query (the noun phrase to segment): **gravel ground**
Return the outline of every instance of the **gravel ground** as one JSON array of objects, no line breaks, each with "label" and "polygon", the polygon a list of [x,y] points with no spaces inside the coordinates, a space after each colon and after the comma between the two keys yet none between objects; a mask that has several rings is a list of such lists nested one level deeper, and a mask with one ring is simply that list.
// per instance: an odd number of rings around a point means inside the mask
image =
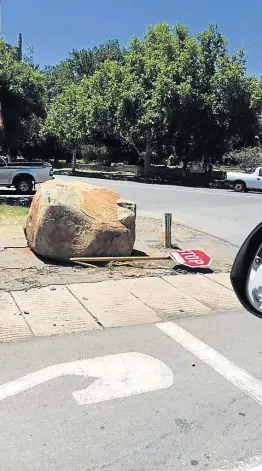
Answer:
[{"label": "gravel ground", "polygon": [[[39,259],[28,249],[21,224],[16,224],[8,222],[0,228],[0,290],[20,290],[56,284],[60,284],[103,281],[103,280],[133,277],[174,275],[188,272],[185,268],[177,265],[172,260],[160,261],[132,262],[111,264],[94,268],[85,268],[74,265],[59,265],[46,260]],[[228,243],[190,228],[180,223],[173,222],[173,246],[185,249],[202,249],[214,258],[210,271],[219,272],[229,272],[238,249]],[[161,221],[157,218],[147,217],[138,215],[137,220],[137,236],[135,249],[149,255],[165,255],[167,251],[160,246]]]}]

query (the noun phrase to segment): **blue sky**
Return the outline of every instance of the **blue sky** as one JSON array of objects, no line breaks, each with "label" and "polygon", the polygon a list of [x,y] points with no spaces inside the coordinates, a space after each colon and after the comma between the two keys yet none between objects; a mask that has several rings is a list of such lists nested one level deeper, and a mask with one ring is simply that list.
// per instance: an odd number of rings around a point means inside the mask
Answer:
[{"label": "blue sky", "polygon": [[262,62],[261,58],[262,44],[262,0],[256,0],[183,0],[76,0],[3,0],[3,34],[7,42],[15,44],[18,33],[22,32],[24,40],[24,46],[33,45],[35,61],[42,66],[46,64],[55,64],[67,56],[70,50],[93,47],[102,43],[111,38],[118,38],[122,44],[126,44],[133,35],[142,36],[148,24],[154,24],[161,20],[172,25],[178,21],[187,25],[193,33],[200,31],[207,27],[210,22],[216,22],[229,42],[230,50],[234,50],[241,46],[249,53],[248,64],[248,72],[262,74]]}]

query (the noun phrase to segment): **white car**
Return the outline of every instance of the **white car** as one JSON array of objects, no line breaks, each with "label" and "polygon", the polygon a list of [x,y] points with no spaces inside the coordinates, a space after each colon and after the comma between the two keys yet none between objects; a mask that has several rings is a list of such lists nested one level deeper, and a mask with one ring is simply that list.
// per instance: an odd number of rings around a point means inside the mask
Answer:
[{"label": "white car", "polygon": [[50,163],[39,163],[15,162],[7,163],[4,158],[0,157],[0,186],[9,187],[15,187],[17,191],[21,194],[30,194],[37,183],[38,184],[53,179],[53,169]]},{"label": "white car", "polygon": [[246,192],[249,190],[262,190],[262,167],[257,167],[253,173],[231,172],[227,172],[226,182],[225,182],[228,186],[232,187],[237,192]]}]

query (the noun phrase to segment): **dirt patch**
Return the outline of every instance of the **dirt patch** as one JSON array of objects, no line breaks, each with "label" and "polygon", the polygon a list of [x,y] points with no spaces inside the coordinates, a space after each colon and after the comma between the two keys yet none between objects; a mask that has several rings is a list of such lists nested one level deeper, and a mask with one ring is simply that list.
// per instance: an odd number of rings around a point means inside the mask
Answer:
[{"label": "dirt patch", "polygon": [[[0,290],[20,290],[56,284],[91,282],[132,277],[157,276],[175,275],[188,272],[184,268],[175,264],[172,260],[158,261],[141,261],[122,263],[111,263],[106,266],[94,268],[86,268],[70,264],[59,265],[37,257],[27,248],[20,220],[18,224],[6,224],[0,228]],[[213,237],[190,228],[182,224],[173,222],[173,245],[183,249],[202,249],[214,258],[211,269],[216,272],[226,272],[230,271],[237,249],[229,244]],[[135,247],[136,251],[151,255],[166,255],[166,250],[160,245],[161,225],[161,220],[156,218],[137,215],[137,234]]]}]

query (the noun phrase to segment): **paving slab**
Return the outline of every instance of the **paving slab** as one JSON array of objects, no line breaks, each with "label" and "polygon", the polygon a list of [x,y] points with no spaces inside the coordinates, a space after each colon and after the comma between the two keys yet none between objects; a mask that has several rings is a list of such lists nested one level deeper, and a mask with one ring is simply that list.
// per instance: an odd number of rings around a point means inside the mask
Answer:
[{"label": "paving slab", "polygon": [[28,247],[22,247],[18,248],[9,248],[5,249],[0,247],[0,268],[9,269],[15,269],[19,270],[23,269],[33,269],[31,268],[41,269],[45,268],[45,263],[33,254]]},{"label": "paving slab", "polygon": [[75,298],[68,290],[65,286],[51,286],[38,289],[33,289],[26,291],[14,291],[12,294],[22,312],[25,316],[27,321],[35,336],[41,336],[71,333],[82,332],[99,328],[98,324],[86,310]]},{"label": "paving slab", "polygon": [[211,312],[209,308],[177,288],[172,286],[171,284],[159,278],[148,278],[132,279],[127,279],[119,280],[119,284],[143,302],[157,313],[160,317],[164,318],[172,316],[181,317],[185,315],[198,315],[207,314]]},{"label": "paving slab", "polygon": [[228,273],[216,273],[212,274],[209,274],[204,276],[215,282],[233,291],[233,288],[230,279],[230,274]]},{"label": "paving slab", "polygon": [[186,293],[191,297],[201,302],[214,311],[221,311],[240,310],[242,307],[236,297],[234,292],[223,286],[202,275],[178,275],[174,276],[164,277],[165,280],[177,288]]},{"label": "paving slab", "polygon": [[32,334],[27,324],[10,293],[4,292],[0,294],[0,342],[4,342],[15,341],[30,338]]},{"label": "paving slab", "polygon": [[139,300],[117,282],[111,280],[98,283],[91,283],[68,285],[68,288],[81,302],[99,321],[104,327],[120,326],[156,322],[160,320],[152,308],[147,307],[140,299]]},{"label": "paving slab", "polygon": [[12,248],[14,247],[19,248],[23,248],[27,247],[27,242],[25,236],[23,227],[22,227],[18,225],[5,225],[5,227],[0,228],[0,249],[1,247]]}]

